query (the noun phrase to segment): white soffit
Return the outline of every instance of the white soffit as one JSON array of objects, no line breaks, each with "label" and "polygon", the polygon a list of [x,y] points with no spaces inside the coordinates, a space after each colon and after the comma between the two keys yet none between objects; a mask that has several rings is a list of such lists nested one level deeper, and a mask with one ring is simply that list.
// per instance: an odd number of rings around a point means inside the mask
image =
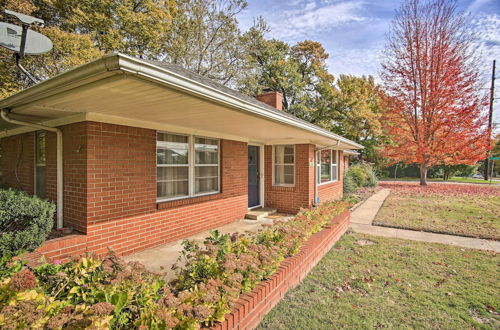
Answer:
[{"label": "white soffit", "polygon": [[[98,60],[87,65],[93,70],[91,76],[85,76],[84,66],[68,72],[75,71],[74,75],[79,75],[80,79],[73,82],[63,74],[40,84],[43,89],[38,95],[34,90],[36,86],[0,101],[0,106],[5,107],[12,103],[11,110],[13,114],[25,117],[35,116],[47,120],[64,117],[75,118],[75,114],[82,114],[88,120],[134,125],[155,129],[174,130],[180,133],[209,134],[215,137],[231,138],[239,140],[273,144],[280,143],[312,143],[323,146],[336,144],[337,136],[332,133],[326,133],[312,124],[297,123],[277,111],[263,111],[250,104],[245,104],[245,100],[235,99],[229,95],[217,95],[215,91],[206,91],[210,86],[195,86],[197,82],[182,82],[183,77],[177,77],[173,74],[168,76],[169,82],[160,79],[162,75],[167,77],[166,73],[154,66],[149,64],[142,66],[140,60],[117,54],[101,59],[105,65],[100,68]],[[338,137],[341,141],[338,149],[357,148],[356,144],[342,137]],[[47,86],[50,81],[65,78],[64,84]],[[113,56],[120,60],[120,64],[109,63]],[[28,96],[22,97],[23,92]]]}]

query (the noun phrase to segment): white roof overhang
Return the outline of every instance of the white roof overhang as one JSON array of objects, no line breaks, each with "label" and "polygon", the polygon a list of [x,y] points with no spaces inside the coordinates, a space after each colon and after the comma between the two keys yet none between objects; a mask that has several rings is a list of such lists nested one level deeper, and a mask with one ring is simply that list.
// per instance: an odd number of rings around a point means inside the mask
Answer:
[{"label": "white roof overhang", "polygon": [[[331,146],[337,149],[361,149],[361,145],[312,124],[297,119],[280,111],[271,111],[264,105],[260,105],[164,68],[121,54],[110,54],[40,83],[0,101],[0,109],[9,109],[13,118],[56,126],[72,122],[87,120],[148,128],[173,132],[193,134],[267,144],[296,143],[312,143],[322,147]],[[24,127],[14,127],[0,120],[0,128],[3,135],[17,134],[31,129]]]}]

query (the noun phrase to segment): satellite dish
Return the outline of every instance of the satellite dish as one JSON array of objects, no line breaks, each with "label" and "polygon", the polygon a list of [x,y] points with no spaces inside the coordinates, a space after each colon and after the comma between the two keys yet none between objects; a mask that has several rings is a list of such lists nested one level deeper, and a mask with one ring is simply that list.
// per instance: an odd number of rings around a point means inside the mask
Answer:
[{"label": "satellite dish", "polygon": [[[15,52],[20,53],[21,51],[21,47],[23,28],[16,25],[3,22],[0,22],[0,46],[1,46]],[[24,54],[29,55],[33,55],[45,53],[51,50],[53,46],[53,44],[51,40],[45,36],[28,28],[26,35],[26,42],[24,50]]]},{"label": "satellite dish", "polygon": [[23,23],[30,25],[30,24],[37,23],[41,25],[43,25],[44,21],[40,19],[34,17],[19,13],[9,10],[4,10],[5,13],[16,17]]},{"label": "satellite dish", "polygon": [[0,46],[8,49],[14,52],[17,67],[33,82],[37,84],[37,80],[21,65],[20,61],[26,54],[33,55],[45,53],[51,50],[53,46],[52,41],[48,38],[41,34],[29,29],[30,24],[37,24],[41,25],[45,22],[38,18],[8,10],[3,11],[9,15],[15,16],[22,23],[22,27],[4,22],[0,22]]}]

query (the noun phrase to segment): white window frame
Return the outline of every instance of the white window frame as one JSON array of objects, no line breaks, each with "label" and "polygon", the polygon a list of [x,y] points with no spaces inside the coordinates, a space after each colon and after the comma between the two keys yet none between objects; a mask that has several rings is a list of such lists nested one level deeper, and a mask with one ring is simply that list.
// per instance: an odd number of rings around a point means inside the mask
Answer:
[{"label": "white window frame", "polygon": [[[317,184],[318,186],[332,183],[340,181],[339,180],[339,169],[338,165],[339,161],[339,152],[338,150],[330,149],[325,149],[317,151],[316,156],[316,176]],[[325,150],[329,150],[330,152],[330,180],[325,182],[321,182],[321,153]],[[334,180],[332,179],[332,175],[335,170],[336,172],[336,179]],[[332,162],[334,158],[333,159],[333,155],[335,155],[336,162],[335,164]]]},{"label": "white window frame", "polygon": [[[220,170],[221,166],[220,162],[221,158],[220,139],[211,137],[195,135],[191,135],[187,134],[163,131],[157,131],[157,134],[160,133],[170,134],[184,136],[188,137],[188,195],[184,196],[175,197],[169,198],[158,198],[158,191],[156,192],[157,196],[156,202],[159,203],[178,200],[210,195],[217,194],[221,193],[221,174]],[[217,187],[218,187],[217,191],[210,192],[197,194],[194,193],[195,189],[195,156],[196,158],[195,149],[195,138],[205,138],[215,140],[217,141],[218,158],[217,171],[218,178]],[[156,154],[156,167],[164,167],[163,164],[158,164],[158,160]],[[214,166],[214,164],[200,164],[197,166]],[[186,166],[184,165],[171,165],[171,167],[180,166]],[[158,177],[156,180],[156,185],[158,182]]]},{"label": "white window frame", "polygon": [[[273,145],[272,152],[272,180],[273,186],[286,187],[294,187],[295,185],[296,169],[296,149],[294,144],[281,144],[279,145]],[[292,146],[293,148],[293,155],[294,159],[293,166],[293,184],[280,184],[276,183],[275,178],[275,165],[293,165],[288,163],[282,164],[276,164],[275,152],[275,148],[278,146],[284,146],[282,147],[288,146]]]},{"label": "white window frame", "polygon": [[[44,190],[44,198],[46,198],[47,188],[47,133],[44,131],[35,131],[35,146],[34,151],[35,149],[34,160],[34,195],[39,196],[39,192],[37,188],[37,182],[39,174],[38,167],[44,167],[45,171]],[[44,142],[44,153],[45,159],[43,163],[38,163],[38,152],[40,147],[38,144],[40,136],[43,136]]]}]

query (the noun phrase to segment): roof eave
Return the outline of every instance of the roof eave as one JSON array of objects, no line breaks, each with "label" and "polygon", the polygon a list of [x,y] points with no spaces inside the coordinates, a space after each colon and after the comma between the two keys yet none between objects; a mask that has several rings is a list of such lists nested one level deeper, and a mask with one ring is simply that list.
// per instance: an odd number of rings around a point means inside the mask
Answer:
[{"label": "roof eave", "polygon": [[297,127],[348,145],[350,149],[363,149],[363,146],[352,141],[307,122],[295,120],[277,111],[269,111],[264,107],[260,107],[247,101],[221,91],[166,69],[120,53],[110,54],[44,81],[8,97],[0,101],[0,109],[14,108],[60,92],[69,89],[75,88],[84,83],[93,77],[97,78],[105,72],[116,73],[125,72],[175,88],[184,92],[220,103],[275,121],[291,126]]},{"label": "roof eave", "polygon": [[59,74],[49,79],[43,81],[0,100],[0,109],[6,109],[18,107],[46,97],[60,93],[63,89],[71,89],[77,87],[79,82],[87,82],[93,77],[97,77],[105,72],[119,71],[119,58],[118,54],[109,54],[95,60],[76,67],[68,71]]},{"label": "roof eave", "polygon": [[170,85],[190,93],[238,108],[267,118],[273,120],[304,129],[315,133],[344,143],[352,147],[350,149],[363,149],[363,146],[331,132],[322,129],[314,124],[295,121],[277,111],[272,113],[263,107],[259,107],[244,100],[220,91],[216,89],[168,70],[157,66],[123,54],[118,54],[120,58],[119,64],[122,69],[141,76],[145,76],[161,82],[166,82]]}]

